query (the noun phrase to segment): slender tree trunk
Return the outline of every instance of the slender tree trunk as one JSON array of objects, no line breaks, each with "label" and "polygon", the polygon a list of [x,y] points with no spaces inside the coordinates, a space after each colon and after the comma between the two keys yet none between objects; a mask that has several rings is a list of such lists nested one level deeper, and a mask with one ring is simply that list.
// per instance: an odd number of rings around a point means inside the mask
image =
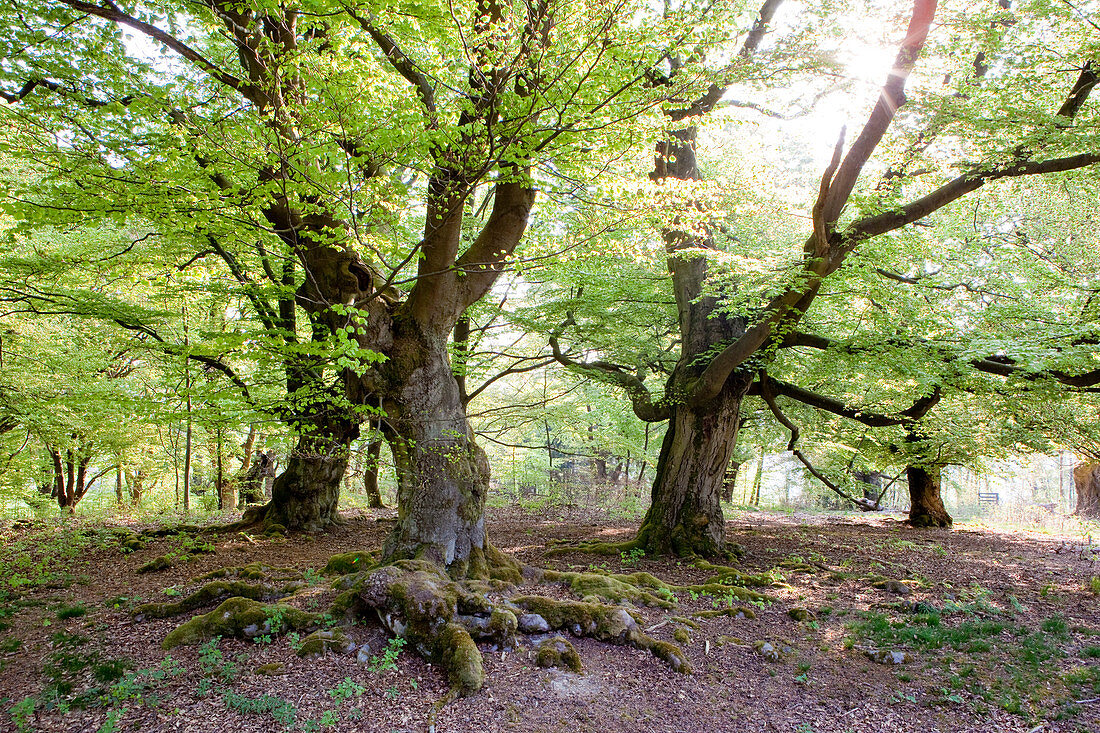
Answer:
[{"label": "slender tree trunk", "polygon": [[950,527],[953,521],[944,506],[940,492],[941,467],[937,466],[926,467],[910,465],[907,469],[911,507],[909,517],[909,523],[916,527]]},{"label": "slender tree trunk", "polygon": [[741,465],[739,461],[731,460],[726,472],[722,494],[722,500],[730,503],[733,499],[738,475]]},{"label": "slender tree trunk", "polygon": [[1076,508],[1074,513],[1079,516],[1092,517],[1100,517],[1100,463],[1083,462],[1074,467],[1073,472],[1074,483],[1077,495],[1077,501]]},{"label": "slender tree trunk", "polygon": [[749,499],[750,506],[759,506],[760,502],[764,461],[764,450],[762,445],[759,450],[761,451],[757,461],[756,473],[753,482]]},{"label": "slender tree trunk", "polygon": [[116,467],[115,487],[116,501],[119,507],[125,506],[124,482],[123,469],[121,458]]},{"label": "slender tree trunk", "polygon": [[725,554],[725,525],[721,502],[725,473],[735,446],[740,420],[740,408],[750,380],[731,380],[717,397],[701,408],[683,404],[674,406],[661,450],[651,495],[651,506],[644,519],[637,538],[648,553],[715,556]]},{"label": "slender tree trunk", "polygon": [[382,439],[373,439],[367,444],[363,484],[365,492],[368,498],[368,507],[373,508],[384,508],[384,504],[380,493],[379,484],[380,459],[382,443]]}]

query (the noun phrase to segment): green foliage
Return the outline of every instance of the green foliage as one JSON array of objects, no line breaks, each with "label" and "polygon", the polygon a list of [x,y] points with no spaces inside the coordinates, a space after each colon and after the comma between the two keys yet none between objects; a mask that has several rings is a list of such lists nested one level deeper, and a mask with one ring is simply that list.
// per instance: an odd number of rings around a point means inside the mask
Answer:
[{"label": "green foliage", "polygon": [[[350,677],[347,677],[327,692],[333,699],[337,705],[353,697],[360,696],[365,692],[365,688],[361,685],[353,681]],[[383,670],[374,670],[378,672]]]},{"label": "green foliage", "polygon": [[397,667],[396,663],[401,651],[406,644],[405,638],[397,637],[393,637],[387,641],[386,646],[381,653],[372,657],[367,666],[368,670],[375,673],[382,673],[396,671]]},{"label": "green foliage", "polygon": [[268,715],[285,730],[293,730],[296,724],[298,712],[294,705],[282,698],[267,694],[256,697],[250,697],[227,689],[222,691],[221,698],[228,708],[237,712],[259,715]]}]

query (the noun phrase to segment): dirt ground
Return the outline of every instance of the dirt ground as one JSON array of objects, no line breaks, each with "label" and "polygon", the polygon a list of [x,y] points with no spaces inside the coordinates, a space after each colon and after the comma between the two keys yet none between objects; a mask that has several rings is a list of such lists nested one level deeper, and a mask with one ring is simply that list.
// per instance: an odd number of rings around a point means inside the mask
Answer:
[{"label": "dirt ground", "polygon": [[[136,620],[130,610],[140,601],[168,600],[199,587],[195,579],[211,570],[255,562],[319,571],[332,554],[379,547],[393,513],[379,511],[352,515],[347,524],[326,535],[268,539],[237,534],[214,535],[216,552],[197,554],[167,570],[137,575],[136,568],[164,552],[183,557],[179,537],[158,538],[133,554],[122,554],[115,543],[91,543],[73,566],[77,581],[34,586],[0,615],[0,730],[53,731],[410,731],[636,732],[643,731],[1100,731],[1100,577],[1100,551],[1065,538],[958,526],[951,531],[910,529],[897,517],[738,513],[728,521],[728,536],[746,549],[740,569],[774,575],[766,603],[733,602],[748,618],[692,616],[731,607],[730,599],[678,592],[676,609],[638,608],[637,613],[652,636],[682,644],[694,671],[679,675],[646,651],[571,638],[584,664],[583,673],[536,667],[532,639],[509,651],[483,651],[487,683],[479,694],[436,707],[449,688],[439,672],[407,650],[385,664],[386,634],[368,620],[343,630],[370,653],[334,653],[302,660],[290,637],[176,647],[167,659],[160,642],[182,619]],[[555,540],[628,540],[634,524],[554,510],[531,514],[509,508],[492,512],[489,533],[499,547],[527,564],[560,569],[650,573],[681,586],[701,582],[709,575],[686,562],[641,556],[543,555]],[[335,594],[311,571],[316,591],[297,595],[292,603],[315,607]],[[15,528],[1,533],[8,548],[33,529]]]}]

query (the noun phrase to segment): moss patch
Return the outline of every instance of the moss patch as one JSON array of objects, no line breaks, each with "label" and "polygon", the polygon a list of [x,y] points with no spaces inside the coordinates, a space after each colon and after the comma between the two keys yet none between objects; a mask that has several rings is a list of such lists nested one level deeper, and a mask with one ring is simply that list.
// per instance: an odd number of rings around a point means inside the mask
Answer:
[{"label": "moss patch", "polygon": [[537,666],[544,668],[563,668],[580,674],[583,670],[582,660],[574,647],[568,640],[561,636],[556,636],[542,642],[538,649],[535,661]]},{"label": "moss patch", "polygon": [[329,652],[341,653],[348,650],[351,644],[347,636],[340,631],[334,630],[318,630],[305,637],[301,642],[297,651],[299,657],[305,658],[322,656]]},{"label": "moss patch", "polygon": [[253,584],[242,581],[232,581],[216,580],[206,584],[197,591],[177,601],[169,603],[149,603],[141,605],[134,609],[134,616],[150,618],[165,618],[183,613],[211,603],[215,601],[235,596],[255,600],[264,600],[282,596],[278,590],[261,584]]},{"label": "moss patch", "polygon": [[161,647],[167,650],[180,645],[201,643],[217,636],[251,639],[259,636],[280,634],[289,631],[304,631],[317,624],[318,615],[280,604],[269,605],[248,598],[234,597],[226,600],[211,612],[195,617],[176,628],[165,639]]}]

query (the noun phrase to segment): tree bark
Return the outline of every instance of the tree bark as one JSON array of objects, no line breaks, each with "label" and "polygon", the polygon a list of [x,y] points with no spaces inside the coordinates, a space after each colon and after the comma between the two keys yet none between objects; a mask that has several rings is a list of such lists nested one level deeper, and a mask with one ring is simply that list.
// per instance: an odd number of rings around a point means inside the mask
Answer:
[{"label": "tree bark", "polygon": [[1076,515],[1088,517],[1100,517],[1100,463],[1082,462],[1073,468],[1074,483],[1077,494]]},{"label": "tree bark", "polygon": [[291,530],[320,531],[340,521],[338,510],[341,481],[347,469],[351,442],[358,436],[358,427],[346,416],[317,417],[313,421],[315,429],[299,436],[297,444],[289,455],[286,470],[274,479],[271,500],[260,511],[246,515],[246,519],[262,519],[269,524],[279,524]]},{"label": "tree bark", "polygon": [[367,444],[363,484],[364,490],[368,498],[368,507],[373,508],[385,508],[380,492],[379,483],[380,460],[382,443],[382,439],[373,439]]},{"label": "tree bark", "polygon": [[398,522],[384,544],[385,559],[422,558],[445,567],[453,577],[486,576],[488,544],[483,516],[489,481],[489,465],[484,451],[475,444],[446,347],[446,333],[425,333],[409,322],[403,328],[409,333],[396,341],[391,359],[381,368],[389,383],[382,405],[386,417],[381,428],[394,456],[398,493]]},{"label": "tree bark", "polygon": [[651,504],[636,538],[646,551],[655,554],[697,555],[716,556],[725,554],[725,524],[721,503],[726,468],[729,464],[736,443],[742,401],[749,386],[748,379],[731,379],[716,399],[704,406],[682,404],[674,406],[661,449],[651,494]]},{"label": "tree bark", "polygon": [[926,467],[912,465],[907,468],[907,475],[911,503],[909,522],[913,527],[951,527],[953,520],[944,507],[940,491],[941,466]]}]

